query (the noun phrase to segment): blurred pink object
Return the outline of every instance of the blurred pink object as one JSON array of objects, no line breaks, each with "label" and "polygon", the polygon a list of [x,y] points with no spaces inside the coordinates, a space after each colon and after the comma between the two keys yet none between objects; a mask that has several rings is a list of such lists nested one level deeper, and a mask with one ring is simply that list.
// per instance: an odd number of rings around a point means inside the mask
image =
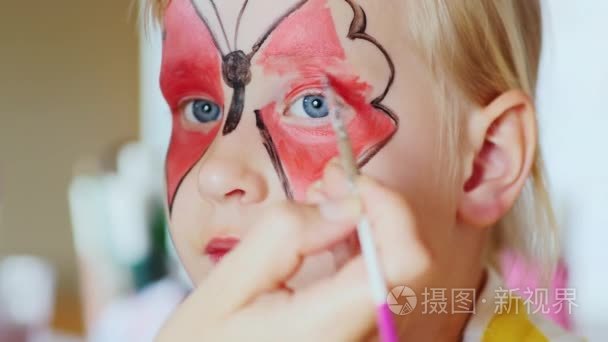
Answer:
[{"label": "blurred pink object", "polygon": [[157,334],[175,309],[187,295],[187,291],[180,282],[167,278],[150,285],[139,293],[126,297],[116,299],[104,309],[99,318],[93,325],[86,341],[95,342],[133,341],[144,342],[153,342]]},{"label": "blurred pink object", "polygon": [[539,274],[541,273],[538,267],[529,264],[521,257],[515,253],[509,252],[503,254],[501,264],[505,285],[519,294],[524,301],[537,291],[547,289],[547,298],[540,303],[531,303],[531,311],[541,314],[567,330],[572,330],[572,324],[568,310],[565,304],[563,307],[558,303],[557,293],[557,289],[568,289],[568,273],[567,268],[564,262],[560,260],[552,279],[548,286],[542,286]]}]

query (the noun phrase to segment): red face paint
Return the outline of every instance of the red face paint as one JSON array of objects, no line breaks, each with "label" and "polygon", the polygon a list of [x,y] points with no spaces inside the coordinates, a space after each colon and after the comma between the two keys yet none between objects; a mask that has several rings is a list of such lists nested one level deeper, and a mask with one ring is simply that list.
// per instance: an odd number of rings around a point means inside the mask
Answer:
[{"label": "red face paint", "polygon": [[336,58],[341,60],[345,59],[345,55],[335,28],[331,12],[327,5],[327,0],[309,0],[305,5],[282,22],[280,26],[272,33],[257,62],[269,68],[276,67],[270,63],[269,59],[280,58],[294,58],[298,59],[317,58],[329,59]]},{"label": "red face paint", "polygon": [[[281,75],[287,72],[297,71],[300,79],[305,80],[310,89],[322,89],[322,83],[329,70],[347,70],[346,57],[336,30],[332,16],[325,0],[315,0],[308,3],[282,23],[269,39],[268,44],[263,50],[258,64],[262,65],[267,73]],[[307,189],[312,182],[320,178],[325,164],[338,153],[335,135],[328,119],[323,125],[297,125],[285,122],[273,103],[260,110],[261,117],[271,138],[289,183],[293,195],[296,200],[303,200]],[[359,161],[363,163],[381,147],[392,135],[396,129],[396,122],[383,111],[374,107],[366,97],[371,91],[370,85],[349,74],[340,72],[336,75],[332,75],[332,87],[345,104],[354,114],[347,125],[353,148]],[[291,88],[302,88],[296,82]],[[316,83],[309,80],[316,79]],[[323,119],[310,119],[311,121]]]},{"label": "red face paint", "polygon": [[173,0],[167,9],[164,19],[165,34],[160,81],[161,89],[165,98],[171,109],[173,121],[173,128],[166,161],[166,171],[169,206],[172,207],[173,200],[181,182],[186,175],[202,156],[216,136],[221,125],[221,121],[206,124],[205,130],[188,125],[183,117],[182,112],[183,100],[190,98],[205,98],[213,101],[223,107],[224,97],[220,74],[221,60],[218,52],[214,49],[212,38],[207,28],[197,15],[189,0]]}]

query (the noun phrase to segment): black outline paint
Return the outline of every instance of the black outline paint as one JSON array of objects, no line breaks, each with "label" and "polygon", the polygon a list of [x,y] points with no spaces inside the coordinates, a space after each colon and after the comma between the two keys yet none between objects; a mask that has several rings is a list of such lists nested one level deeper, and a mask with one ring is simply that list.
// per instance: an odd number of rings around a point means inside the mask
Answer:
[{"label": "black outline paint", "polygon": [[255,110],[256,125],[262,137],[264,146],[268,153],[274,167],[278,175],[280,181],[284,189],[287,198],[293,201],[293,193],[290,187],[288,178],[285,172],[272,138],[261,116],[260,110]]},{"label": "black outline paint", "polygon": [[234,38],[234,49],[238,51],[238,37],[242,18],[249,2],[249,0],[245,0],[242,6],[238,16],[237,21]]},{"label": "black outline paint", "polygon": [[367,16],[363,8],[352,0],[345,0],[350,6],[354,13],[354,17],[349,29],[348,38],[352,40],[361,39],[369,42],[379,49],[384,56],[389,66],[390,72],[389,79],[385,88],[382,94],[370,102],[373,107],[386,113],[393,121],[396,128],[394,132],[383,141],[363,153],[358,162],[360,168],[366,164],[390,141],[399,128],[399,118],[393,111],[382,103],[388,94],[394,82],[396,72],[394,63],[387,50],[373,37],[366,33],[367,25]]},{"label": "black outline paint", "polygon": [[[171,197],[168,193],[167,195],[168,207],[169,216],[171,216],[176,197],[179,190],[186,177],[194,168],[197,164],[203,157],[207,151],[208,149],[207,147],[201,154],[201,156],[196,160],[198,161],[191,166],[190,166],[184,174],[184,175],[179,181],[176,186],[172,197],[172,202],[171,199],[170,201]],[[165,174],[169,175],[168,174],[168,164],[166,164],[165,167]],[[168,149],[167,152],[165,159],[168,160],[168,156],[170,152],[170,149]]]},{"label": "black outline paint", "polygon": [[221,30],[227,46],[228,50],[232,50],[226,31],[217,6],[214,0],[210,0],[210,4],[211,3],[216,16],[218,21],[220,25]]},{"label": "black outline paint", "polygon": [[211,29],[209,25],[208,20],[206,17],[196,5],[195,0],[191,0],[190,2],[195,11],[197,15],[201,20],[204,24],[211,37],[214,44],[214,45],[220,54],[220,55],[224,56],[225,54],[222,50],[214,33]]},{"label": "black outline paint", "polygon": [[283,16],[278,19],[269,27],[264,35],[256,42],[252,48],[252,52],[249,54],[250,60],[258,52],[261,47],[266,41],[270,35],[285,19],[298,10],[305,4],[309,1],[307,0],[302,0],[297,3],[288,10]]}]

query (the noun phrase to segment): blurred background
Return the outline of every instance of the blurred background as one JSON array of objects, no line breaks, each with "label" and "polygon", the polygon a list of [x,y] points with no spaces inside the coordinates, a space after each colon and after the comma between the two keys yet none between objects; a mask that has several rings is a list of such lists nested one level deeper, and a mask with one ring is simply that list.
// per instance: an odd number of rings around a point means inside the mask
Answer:
[{"label": "blurred background", "polygon": [[[121,0],[93,1],[58,0],[54,1],[3,1],[0,20],[0,341],[19,341],[25,329],[31,340],[90,341],[149,340],[162,320],[189,289],[167,237],[163,205],[163,159],[170,128],[169,115],[158,89],[160,50],[159,34],[153,27],[144,34],[136,2]],[[608,308],[608,292],[603,290],[608,281],[606,266],[608,259],[608,134],[608,111],[605,101],[608,85],[608,1],[547,0],[545,4],[545,43],[538,98],[542,139],[554,201],[563,231],[564,260],[570,279],[568,286],[576,289],[574,314],[565,325],[599,341],[608,337],[604,318]],[[6,321],[21,329],[11,329]]]}]

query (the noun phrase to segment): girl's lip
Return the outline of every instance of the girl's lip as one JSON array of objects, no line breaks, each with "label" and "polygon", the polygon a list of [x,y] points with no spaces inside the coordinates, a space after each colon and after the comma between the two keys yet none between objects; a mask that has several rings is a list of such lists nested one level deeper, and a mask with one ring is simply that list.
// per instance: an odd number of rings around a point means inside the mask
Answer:
[{"label": "girl's lip", "polygon": [[240,238],[236,237],[226,236],[214,238],[207,244],[204,251],[206,255],[210,258],[213,263],[217,263],[228,253],[240,242]]}]

